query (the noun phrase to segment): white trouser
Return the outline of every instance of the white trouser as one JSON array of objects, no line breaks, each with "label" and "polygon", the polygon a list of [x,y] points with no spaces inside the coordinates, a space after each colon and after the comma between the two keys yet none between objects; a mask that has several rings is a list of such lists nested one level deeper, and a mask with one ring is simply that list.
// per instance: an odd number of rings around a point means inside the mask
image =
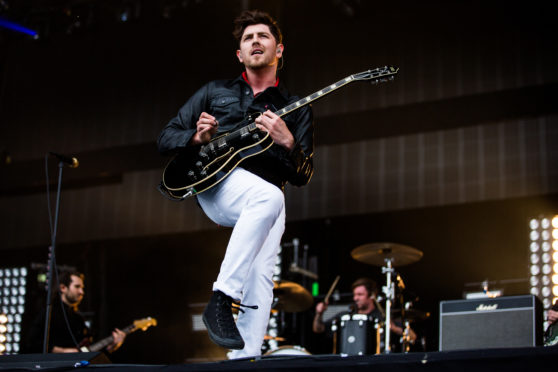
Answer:
[{"label": "white trouser", "polygon": [[273,298],[273,283],[272,278],[279,246],[285,227],[285,207],[284,194],[279,188],[248,171],[237,167],[227,178],[211,189],[198,195],[198,200],[206,215],[219,225],[234,226],[217,279],[213,286],[213,290],[219,290],[246,305],[258,305],[258,310],[243,308],[244,313],[240,312],[236,324],[245,343],[244,349],[232,351],[230,358],[240,358],[260,355],[264,336],[266,332]]}]

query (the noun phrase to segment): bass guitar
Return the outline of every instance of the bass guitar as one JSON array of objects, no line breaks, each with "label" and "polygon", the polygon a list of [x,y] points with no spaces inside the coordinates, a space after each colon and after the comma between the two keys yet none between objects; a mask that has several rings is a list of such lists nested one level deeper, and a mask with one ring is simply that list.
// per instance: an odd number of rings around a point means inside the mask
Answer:
[{"label": "bass guitar", "polygon": [[[127,335],[140,329],[143,331],[147,330],[149,327],[158,325],[156,319],[149,317],[137,320],[136,320],[130,325],[121,330]],[[99,351],[103,349],[114,341],[114,339],[111,335],[89,346],[85,345],[80,345],[80,351],[85,352],[94,352]]]},{"label": "bass guitar", "polygon": [[[272,147],[273,141],[267,132],[261,131],[257,128],[254,120],[261,114],[257,113],[251,115],[242,122],[236,125],[237,130],[220,135],[204,145],[188,147],[173,157],[165,167],[159,189],[173,200],[181,201],[188,197],[196,195],[213,187],[225,178],[245,159],[259,154]],[[369,81],[376,83],[392,80],[400,69],[391,65],[351,75],[279,110],[274,113],[281,117],[301,108],[350,83],[357,81]]]}]

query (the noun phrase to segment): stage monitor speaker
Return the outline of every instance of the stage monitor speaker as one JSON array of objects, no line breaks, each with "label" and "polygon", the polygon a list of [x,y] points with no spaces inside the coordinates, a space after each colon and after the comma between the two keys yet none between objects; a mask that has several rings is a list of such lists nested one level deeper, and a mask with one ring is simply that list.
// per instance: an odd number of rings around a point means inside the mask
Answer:
[{"label": "stage monitor speaker", "polygon": [[542,306],[540,300],[535,296],[529,295],[467,300],[444,301],[440,302],[440,328],[439,351],[471,349],[498,348],[536,346],[542,344]]},{"label": "stage monitor speaker", "polygon": [[444,301],[440,302],[439,347],[440,351],[472,349],[520,347],[542,345],[542,306],[539,299],[531,294],[523,296],[515,296],[479,299]]},{"label": "stage monitor speaker", "polygon": [[111,362],[105,354],[101,352],[85,352],[83,353],[60,353],[38,354],[28,354],[6,355],[0,356],[0,370],[8,369],[12,370],[21,369],[38,370],[48,368],[65,368],[84,367],[90,364],[110,364]]}]

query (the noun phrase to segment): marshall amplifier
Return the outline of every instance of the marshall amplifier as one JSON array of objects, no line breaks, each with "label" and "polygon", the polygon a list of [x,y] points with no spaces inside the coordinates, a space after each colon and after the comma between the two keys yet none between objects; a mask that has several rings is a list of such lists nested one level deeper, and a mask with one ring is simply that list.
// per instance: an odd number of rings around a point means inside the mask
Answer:
[{"label": "marshall amplifier", "polygon": [[530,295],[516,296],[480,299],[445,301],[440,302],[439,351],[488,348],[526,347],[542,345],[542,305],[537,297]]}]

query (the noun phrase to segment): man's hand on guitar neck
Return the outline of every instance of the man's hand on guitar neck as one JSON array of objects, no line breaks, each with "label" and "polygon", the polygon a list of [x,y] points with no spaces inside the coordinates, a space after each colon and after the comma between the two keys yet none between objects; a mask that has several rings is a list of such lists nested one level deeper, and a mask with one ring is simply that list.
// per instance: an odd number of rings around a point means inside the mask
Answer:
[{"label": "man's hand on guitar neck", "polygon": [[107,351],[111,353],[117,350],[123,343],[126,336],[126,333],[117,328],[112,332],[113,342],[106,347]]},{"label": "man's hand on guitar neck", "polygon": [[558,319],[558,311],[553,310],[549,310],[548,312],[548,316],[547,317],[550,324],[554,324]]},{"label": "man's hand on guitar neck", "polygon": [[217,131],[218,126],[218,122],[215,117],[205,112],[202,112],[196,124],[197,131],[192,137],[189,144],[192,145],[200,145],[208,143],[212,137]]},{"label": "man's hand on guitar neck", "polygon": [[292,134],[287,127],[286,123],[277,115],[269,110],[267,110],[261,115],[255,119],[255,124],[260,130],[268,132],[273,141],[277,144],[285,148],[289,151],[293,150],[294,144],[294,138]]}]

